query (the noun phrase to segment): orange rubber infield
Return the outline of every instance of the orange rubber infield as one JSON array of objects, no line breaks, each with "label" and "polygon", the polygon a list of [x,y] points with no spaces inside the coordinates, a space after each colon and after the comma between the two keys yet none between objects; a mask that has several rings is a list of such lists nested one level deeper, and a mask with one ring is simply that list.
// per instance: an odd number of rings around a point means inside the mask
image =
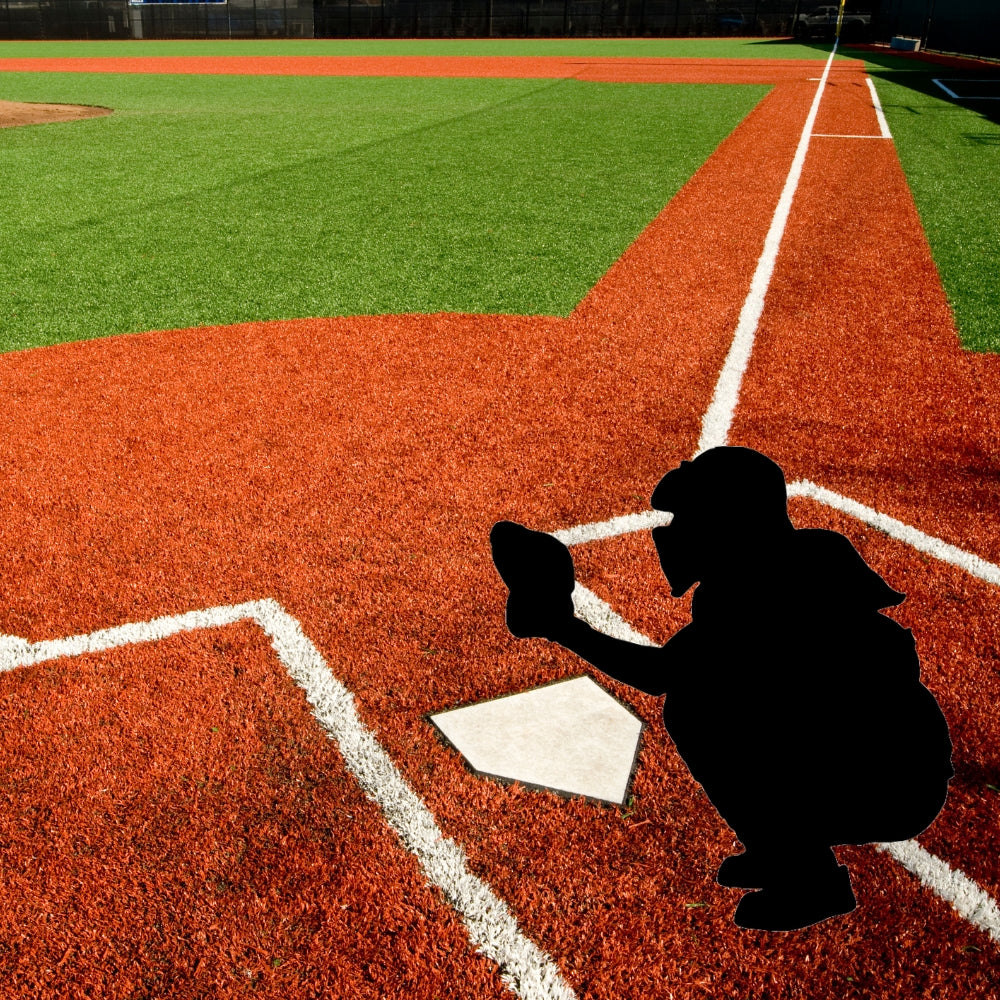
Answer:
[{"label": "orange rubber infield", "polygon": [[[846,849],[860,906],[854,913],[790,935],[742,932],[731,921],[740,893],[716,885],[713,872],[735,842],[665,737],[658,701],[603,680],[647,722],[629,807],[618,809],[479,779],[435,735],[426,714],[586,672],[573,655],[542,641],[515,641],[504,628],[504,590],[490,563],[488,528],[502,517],[550,531],[644,509],[661,474],[691,455],[823,66],[641,60],[296,60],[186,60],[0,60],[0,70],[207,72],[388,72],[445,75],[572,75],[582,79],[772,81],[774,88],[567,318],[446,314],[308,319],[119,336],[0,356],[7,406],[0,408],[1,632],[39,641],[226,604],[272,597],[299,621],[400,771],[579,997],[960,998],[995,994],[997,942],[960,917],[888,856],[871,848]],[[460,921],[353,780],[259,630],[244,623],[17,669],[0,678],[4,725],[0,827],[0,977],[13,996],[511,997],[496,965],[475,952]],[[770,453],[792,481],[805,478],[998,563],[1000,358],[963,353],[891,141],[814,137],[810,147],[728,440]],[[814,502],[792,500],[795,523],[841,529],[890,584],[910,596],[894,615],[916,632],[924,676],[952,725],[957,773],[944,813],[919,841],[996,898],[1000,892],[998,589]],[[632,534],[575,548],[579,579],[657,642],[685,622],[686,604],[669,599],[647,534]],[[814,132],[878,134],[861,63],[835,62]]]}]

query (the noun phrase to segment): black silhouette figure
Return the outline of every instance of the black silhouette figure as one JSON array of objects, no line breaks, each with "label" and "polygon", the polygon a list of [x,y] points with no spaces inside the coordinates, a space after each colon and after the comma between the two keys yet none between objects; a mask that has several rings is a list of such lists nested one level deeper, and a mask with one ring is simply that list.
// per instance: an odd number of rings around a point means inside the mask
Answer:
[{"label": "black silhouette figure", "polygon": [[795,529],[787,516],[785,479],[780,468],[763,454],[744,448],[719,446],[666,474],[652,494],[652,507],[673,514],[670,525],[651,531],[660,563],[675,598],[696,584],[690,621],[661,648],[639,646],[599,633],[573,614],[574,567],[568,549],[553,537],[504,520],[491,531],[494,562],[509,590],[506,623],[516,637],[544,637],[569,648],[605,674],[652,695],[666,695],[662,717],[680,755],[745,849],[725,860],[716,876],[721,885],[759,890],[742,896],[734,919],[743,928],[794,930],[856,908],[847,867],[838,864],[832,846],[908,839],[922,832],[941,811],[952,774],[949,729],[933,696],[921,683],[913,633],[879,612],[906,598],[886,585],[844,536],[829,530]]}]

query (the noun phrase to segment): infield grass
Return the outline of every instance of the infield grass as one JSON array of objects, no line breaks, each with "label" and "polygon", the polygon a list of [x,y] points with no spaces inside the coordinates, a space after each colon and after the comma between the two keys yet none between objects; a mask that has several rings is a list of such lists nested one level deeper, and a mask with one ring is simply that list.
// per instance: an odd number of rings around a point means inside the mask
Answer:
[{"label": "infield grass", "polygon": [[7,129],[0,133],[7,193],[0,265],[6,277],[0,347],[8,350],[117,333],[292,317],[435,311],[566,315],[767,90],[765,86],[619,86],[563,80],[520,80],[42,74],[0,74],[0,93],[6,99],[110,106],[115,115],[71,123]]}]

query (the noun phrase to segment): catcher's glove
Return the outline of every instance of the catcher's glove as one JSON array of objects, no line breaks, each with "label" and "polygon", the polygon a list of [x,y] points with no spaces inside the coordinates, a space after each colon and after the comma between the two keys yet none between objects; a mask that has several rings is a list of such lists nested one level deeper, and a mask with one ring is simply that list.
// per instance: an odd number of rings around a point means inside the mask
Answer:
[{"label": "catcher's glove", "polygon": [[548,533],[531,530],[512,521],[500,521],[492,527],[490,539],[495,566],[510,591],[507,603],[506,619],[509,630],[517,637],[546,637],[558,620],[573,616],[572,592],[575,584],[572,558],[566,546]]}]

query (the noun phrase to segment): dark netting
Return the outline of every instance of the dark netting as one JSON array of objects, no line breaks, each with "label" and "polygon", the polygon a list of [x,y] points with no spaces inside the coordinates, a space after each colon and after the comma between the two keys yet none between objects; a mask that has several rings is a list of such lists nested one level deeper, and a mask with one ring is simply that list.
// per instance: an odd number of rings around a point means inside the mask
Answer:
[{"label": "dark netting", "polygon": [[875,19],[875,35],[879,41],[891,41],[894,37],[918,41],[921,48],[940,52],[1000,59],[1000,4],[995,0],[882,0]]},{"label": "dark netting", "polygon": [[730,4],[717,3],[710,0],[315,0],[315,33],[317,37],[586,37],[792,35],[798,0],[767,0]]},{"label": "dark netting", "polygon": [[488,37],[791,35],[801,0],[745,0],[741,3],[710,0],[230,0],[220,3],[108,0],[0,0],[0,37],[13,39],[331,37]]},{"label": "dark netting", "polygon": [[[806,0],[525,0],[227,0],[218,4],[169,0],[0,0],[0,39],[333,37],[618,37],[795,36],[805,41],[828,41],[833,37],[838,3],[817,4]],[[842,41],[886,42],[899,35],[918,40],[923,49],[1000,58],[1000,1],[989,0],[847,0]]]},{"label": "dark netting", "polygon": [[146,1],[142,3],[129,3],[125,0],[0,0],[0,38],[17,39],[211,38],[296,37],[313,37],[313,0],[232,0],[216,3]]}]

